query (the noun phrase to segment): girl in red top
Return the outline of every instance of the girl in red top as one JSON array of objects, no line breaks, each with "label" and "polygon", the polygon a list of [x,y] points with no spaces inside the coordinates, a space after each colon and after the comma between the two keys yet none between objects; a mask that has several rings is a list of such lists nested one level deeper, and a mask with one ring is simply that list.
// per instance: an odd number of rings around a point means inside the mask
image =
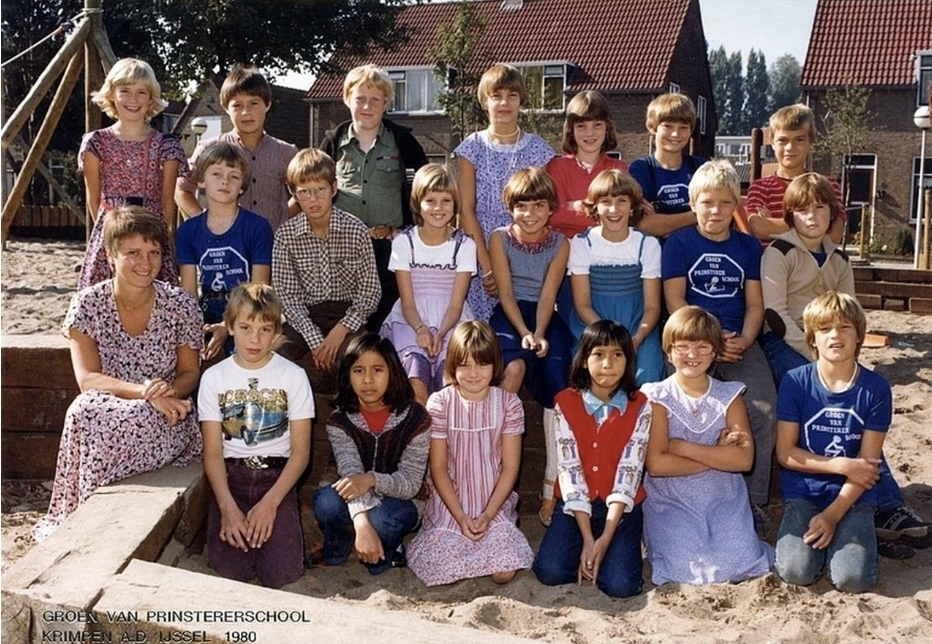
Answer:
[{"label": "girl in red top", "polygon": [[611,597],[626,597],[639,593],[642,583],[641,537],[643,489],[641,485],[650,423],[650,406],[635,384],[636,354],[630,335],[625,328],[610,320],[601,320],[587,327],[583,333],[570,372],[571,387],[556,395],[558,478],[554,493],[558,500],[551,524],[545,534],[533,566],[537,578],[546,585],[590,581]]}]

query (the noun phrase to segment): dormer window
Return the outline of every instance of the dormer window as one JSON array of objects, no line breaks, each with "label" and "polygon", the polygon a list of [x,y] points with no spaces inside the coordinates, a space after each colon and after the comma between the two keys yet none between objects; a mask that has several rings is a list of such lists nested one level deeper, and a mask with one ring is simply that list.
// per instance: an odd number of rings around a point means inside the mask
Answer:
[{"label": "dormer window", "polygon": [[523,76],[528,95],[528,108],[550,111],[562,111],[565,106],[565,91],[570,64],[561,63],[534,65],[519,65]]},{"label": "dormer window", "polygon": [[436,112],[440,110],[437,98],[442,88],[435,78],[433,68],[417,68],[415,69],[389,70],[388,74],[393,84],[394,99],[389,107],[389,112]]}]

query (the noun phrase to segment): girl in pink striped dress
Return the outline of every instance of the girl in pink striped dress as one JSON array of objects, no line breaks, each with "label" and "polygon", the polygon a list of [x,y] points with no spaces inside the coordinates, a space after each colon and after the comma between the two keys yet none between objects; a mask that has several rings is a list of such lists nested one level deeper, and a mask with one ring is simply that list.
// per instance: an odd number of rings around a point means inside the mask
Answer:
[{"label": "girl in pink striped dress", "polygon": [[458,326],[450,340],[444,374],[453,384],[430,396],[427,407],[432,419],[429,463],[432,493],[424,514],[422,528],[409,547],[409,566],[427,586],[452,583],[467,578],[487,576],[502,584],[512,581],[518,570],[531,568],[533,553],[527,540],[516,526],[518,496],[513,490],[519,471],[524,420],[523,405],[518,397],[496,386],[503,374],[502,357],[495,334],[485,321],[468,321]]}]

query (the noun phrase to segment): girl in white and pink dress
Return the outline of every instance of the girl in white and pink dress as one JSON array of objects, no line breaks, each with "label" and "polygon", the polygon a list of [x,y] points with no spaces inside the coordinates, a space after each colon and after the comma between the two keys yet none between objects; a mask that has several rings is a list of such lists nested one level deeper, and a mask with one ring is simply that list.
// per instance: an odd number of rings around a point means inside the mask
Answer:
[{"label": "girl in white and pink dress", "polygon": [[414,178],[411,197],[411,208],[416,224],[394,239],[388,268],[395,273],[400,296],[379,332],[394,344],[413,388],[417,402],[425,405],[429,394],[442,388],[446,350],[453,328],[461,322],[473,318],[466,297],[471,278],[476,272],[476,244],[460,230],[453,227],[453,221],[459,212],[459,194],[454,176],[448,167],[438,164],[429,164],[419,169]]},{"label": "girl in white and pink dress", "polygon": [[444,374],[453,384],[430,396],[427,407],[432,419],[429,465],[432,493],[423,517],[423,527],[409,547],[409,566],[426,585],[435,586],[475,577],[490,576],[494,582],[504,584],[513,579],[518,570],[531,568],[533,553],[527,540],[516,526],[518,496],[513,490],[519,471],[524,417],[523,407],[519,397],[496,386],[503,373],[502,358],[495,333],[484,321],[468,321],[456,328],[449,344]]}]

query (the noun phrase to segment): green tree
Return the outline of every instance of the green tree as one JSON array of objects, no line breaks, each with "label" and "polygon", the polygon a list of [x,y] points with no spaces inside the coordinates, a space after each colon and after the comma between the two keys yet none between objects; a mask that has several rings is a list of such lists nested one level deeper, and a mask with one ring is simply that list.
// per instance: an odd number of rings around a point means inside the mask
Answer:
[{"label": "green tree", "polygon": [[[848,82],[841,86],[830,88],[825,94],[822,121],[824,133],[816,145],[816,154],[829,160],[833,164],[840,161],[841,176],[847,178],[849,157],[853,154],[867,150],[870,144],[870,123],[874,116],[868,106],[871,95],[871,90],[862,85],[855,85]],[[847,207],[849,199],[845,193],[843,207]],[[845,180],[845,185],[850,186],[849,182]]]},{"label": "green tree", "polygon": [[736,52],[730,55],[726,53],[724,47],[720,47],[710,55],[709,62],[713,85],[713,93],[719,120],[718,133],[724,135],[741,134],[741,116],[745,100],[745,91],[742,73],[742,57],[740,52]]},{"label": "green tree", "polygon": [[745,102],[742,114],[740,132],[748,135],[753,128],[762,127],[766,124],[769,115],[768,108],[768,99],[770,84],[764,53],[751,49],[749,54],[745,79]]},{"label": "green tree", "polygon": [[478,83],[490,60],[490,56],[480,45],[486,22],[471,2],[461,0],[453,19],[438,26],[435,44],[429,53],[429,59],[434,66],[434,73],[439,82],[443,84],[444,89],[438,96],[438,102],[450,119],[454,144],[473,131],[483,126],[487,117],[477,98]]},{"label": "green tree", "polygon": [[796,103],[800,98],[800,86],[801,68],[799,62],[791,55],[787,54],[777,59],[769,69],[770,85],[771,90],[768,110],[771,114],[782,107]]}]

